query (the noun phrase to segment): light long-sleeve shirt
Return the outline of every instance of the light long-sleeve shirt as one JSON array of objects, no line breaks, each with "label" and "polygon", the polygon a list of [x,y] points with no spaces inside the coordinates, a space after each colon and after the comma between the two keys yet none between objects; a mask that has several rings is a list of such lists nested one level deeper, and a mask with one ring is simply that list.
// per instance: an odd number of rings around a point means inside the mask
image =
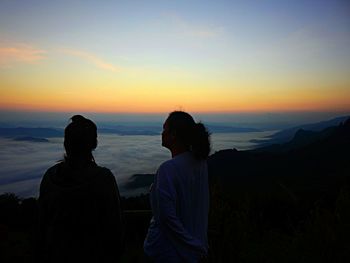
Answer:
[{"label": "light long-sleeve shirt", "polygon": [[145,253],[151,257],[156,258],[170,259],[175,262],[177,257],[179,262],[198,262],[199,257],[207,253],[208,246],[207,235],[209,203],[208,177],[207,164],[205,160],[196,160],[190,152],[185,152],[163,163],[157,171],[150,195],[150,198],[153,216],[144,245]]}]

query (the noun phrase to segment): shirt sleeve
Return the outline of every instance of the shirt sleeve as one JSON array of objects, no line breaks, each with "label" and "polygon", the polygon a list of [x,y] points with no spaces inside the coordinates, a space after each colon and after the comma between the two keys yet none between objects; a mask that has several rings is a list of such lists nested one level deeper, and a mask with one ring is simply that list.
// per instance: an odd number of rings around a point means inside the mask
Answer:
[{"label": "shirt sleeve", "polygon": [[205,254],[205,249],[199,240],[192,236],[184,227],[181,221],[176,212],[177,198],[181,198],[177,194],[174,181],[175,175],[175,169],[168,164],[167,166],[163,164],[158,170],[157,175],[157,180],[155,189],[158,201],[157,206],[158,206],[160,227],[166,236],[175,246],[177,250],[184,251],[191,251],[199,256]]}]

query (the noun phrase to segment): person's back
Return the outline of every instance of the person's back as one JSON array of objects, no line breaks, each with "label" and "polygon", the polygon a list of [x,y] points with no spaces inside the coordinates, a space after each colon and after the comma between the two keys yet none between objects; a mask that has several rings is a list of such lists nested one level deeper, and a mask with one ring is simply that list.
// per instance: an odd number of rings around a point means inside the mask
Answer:
[{"label": "person's back", "polygon": [[[122,218],[118,188],[114,177],[111,171],[96,164],[91,154],[91,150],[97,145],[93,139],[91,146],[84,135],[86,124],[83,118],[77,127],[67,126],[65,134],[65,146],[67,154],[64,160],[49,168],[41,180],[39,202],[40,222],[38,257],[41,262],[63,262],[67,261],[88,262],[109,262],[117,260],[121,256],[122,244]],[[85,154],[81,152],[77,155],[72,154],[72,144],[74,153],[75,148],[82,148],[82,143],[86,143]],[[72,135],[68,127],[73,131],[78,130],[77,134],[84,139],[80,141]],[[98,138],[96,133],[92,138]]]},{"label": "person's back", "polygon": [[[82,169],[71,169],[63,161],[49,169],[44,176],[41,185],[39,202],[40,206],[40,223],[43,237],[43,260],[51,262],[62,262],[68,260],[75,260],[93,262],[106,262],[109,260],[118,258],[122,248],[121,212],[119,199],[119,195],[113,175],[108,169],[92,164]],[[81,177],[82,181],[69,179]],[[60,177],[67,177],[65,180]]]}]

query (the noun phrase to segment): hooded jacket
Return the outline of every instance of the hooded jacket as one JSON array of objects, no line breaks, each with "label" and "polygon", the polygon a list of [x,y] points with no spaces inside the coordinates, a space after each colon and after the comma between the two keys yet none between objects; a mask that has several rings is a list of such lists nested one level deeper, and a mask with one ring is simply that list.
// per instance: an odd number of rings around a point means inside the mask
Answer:
[{"label": "hooded jacket", "polygon": [[48,169],[44,175],[40,185],[39,208],[39,260],[43,262],[71,262],[72,260],[78,262],[116,262],[120,256],[123,248],[123,235],[122,214],[118,187],[115,179],[112,173],[109,169],[99,166],[92,162],[82,167],[71,167],[67,162],[63,161]]}]

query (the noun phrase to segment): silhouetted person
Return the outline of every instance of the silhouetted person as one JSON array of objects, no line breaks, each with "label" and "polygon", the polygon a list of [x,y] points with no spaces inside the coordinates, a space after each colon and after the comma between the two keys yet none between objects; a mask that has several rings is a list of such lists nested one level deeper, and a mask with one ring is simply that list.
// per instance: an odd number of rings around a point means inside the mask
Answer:
[{"label": "silhouetted person", "polygon": [[203,124],[195,122],[189,113],[178,111],[171,112],[163,126],[162,141],[162,145],[170,150],[173,158],[161,164],[156,174],[154,182],[151,188],[150,198],[153,215],[147,235],[144,244],[144,253],[156,262],[198,262],[201,258],[206,256],[208,248],[207,233],[209,204],[208,173],[206,160],[210,151],[209,135]]},{"label": "silhouetted person", "polygon": [[119,192],[115,178],[110,170],[99,166],[95,163],[92,152],[97,146],[97,127],[92,121],[80,115],[76,115],[71,118],[72,122],[65,128],[64,143],[66,154],[63,160],[47,170],[42,179],[40,187],[39,205],[40,225],[39,260],[43,262],[117,262],[121,254],[123,243],[123,236],[122,215]]}]

